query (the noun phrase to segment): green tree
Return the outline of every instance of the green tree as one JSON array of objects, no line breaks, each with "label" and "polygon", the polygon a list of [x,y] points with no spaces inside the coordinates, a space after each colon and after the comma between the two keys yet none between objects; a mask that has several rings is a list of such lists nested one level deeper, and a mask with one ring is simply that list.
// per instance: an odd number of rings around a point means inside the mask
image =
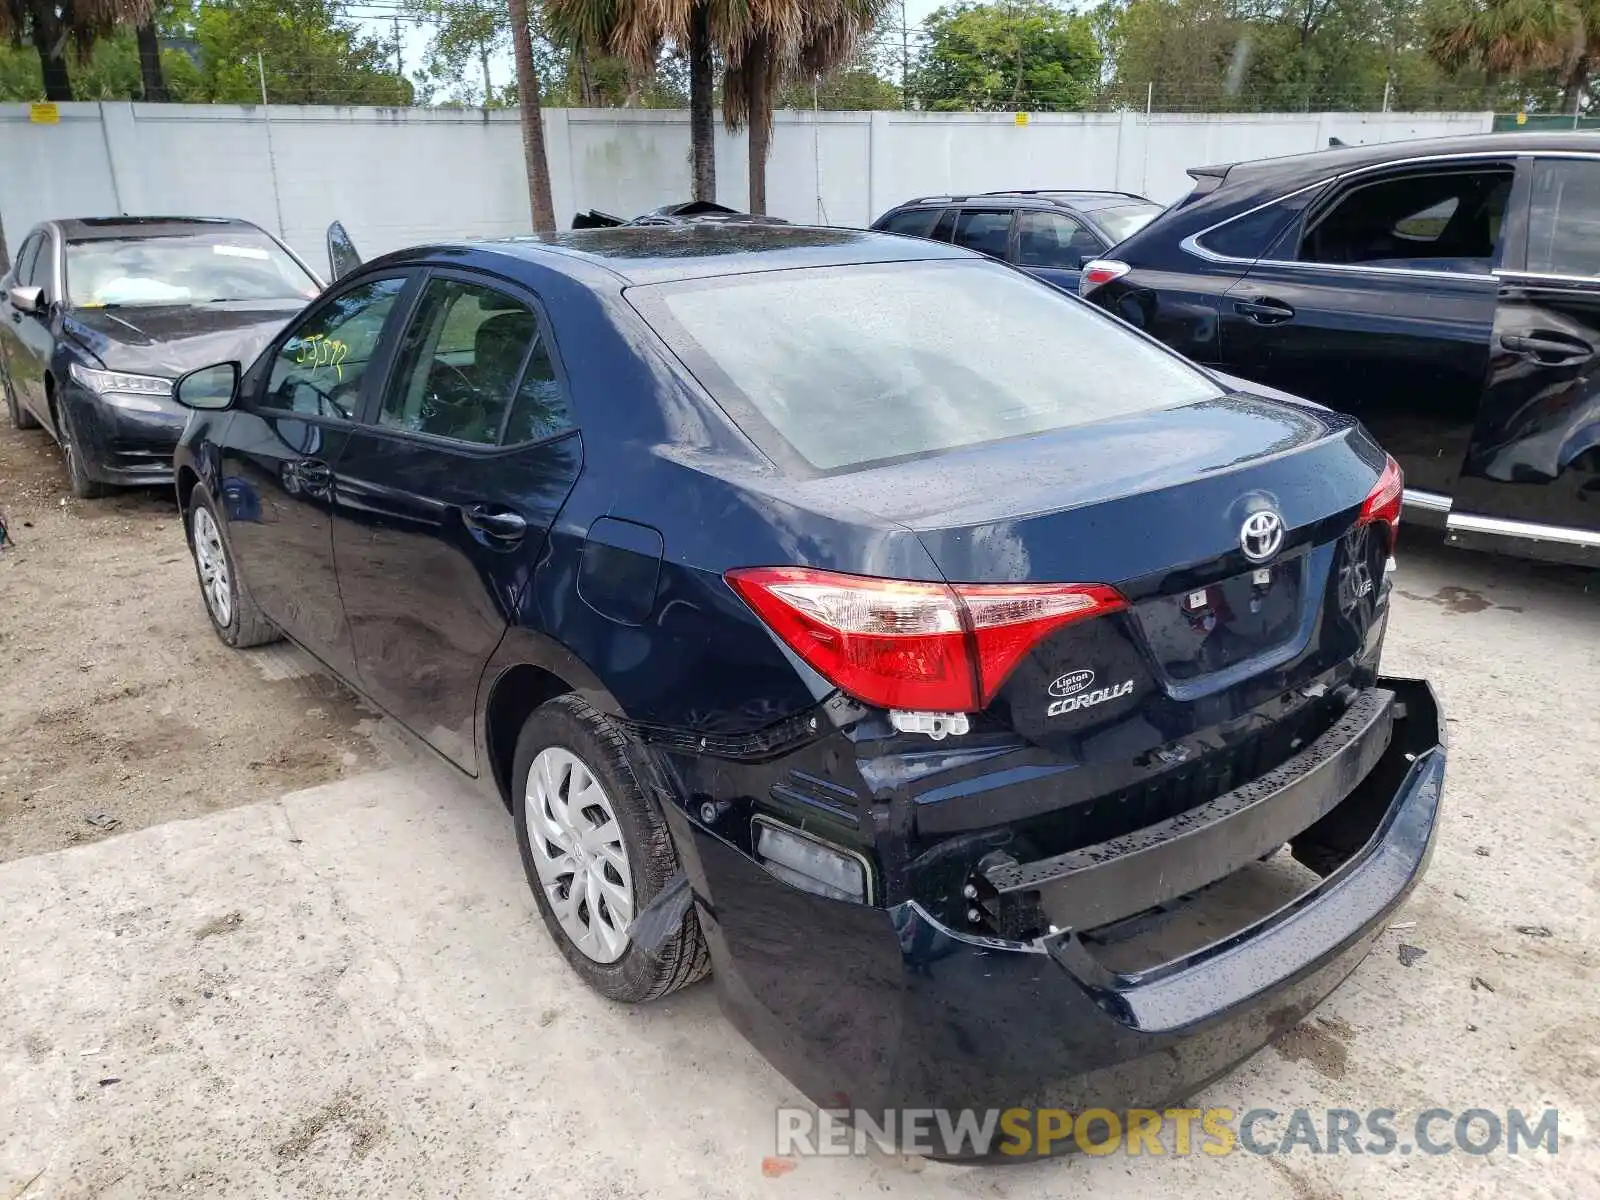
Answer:
[{"label": "green tree", "polygon": [[335,0],[227,0],[197,6],[191,31],[201,56],[199,95],[184,98],[214,102],[250,104],[261,102],[263,70],[268,100],[272,103],[405,106],[413,103],[414,86],[395,72],[392,43],[364,34],[358,25],[340,18]]},{"label": "green tree", "polygon": [[1044,0],[981,4],[964,1],[937,9],[924,23],[929,37],[908,81],[908,90],[923,108],[937,111],[984,110],[1077,110],[1085,108],[1094,94],[1101,72],[1101,53],[1092,19]]},{"label": "green tree", "polygon": [[[73,96],[81,100],[137,100],[147,98],[136,37],[132,31],[122,29],[97,42],[87,62],[70,55],[67,64]],[[29,47],[17,48],[0,42],[0,102],[37,101],[46,98],[39,56]],[[181,51],[165,47],[161,51],[163,73],[171,99],[201,101],[208,99],[203,93],[200,70],[193,60]]]},{"label": "green tree", "polygon": [[555,222],[542,120],[541,85],[534,57],[528,0],[509,0],[508,6],[517,82],[519,115],[533,227],[539,231],[555,230]]},{"label": "green tree", "polygon": [[776,102],[776,108],[838,110],[877,110],[898,109],[903,106],[900,88],[882,77],[864,57],[828,73],[814,81],[797,78],[784,87]]},{"label": "green tree", "polygon": [[54,101],[71,101],[74,97],[67,61],[67,49],[70,45],[80,63],[90,60],[95,43],[122,27],[142,23],[150,17],[152,0],[0,0],[0,36],[16,48],[29,41],[38,56],[45,98]]}]

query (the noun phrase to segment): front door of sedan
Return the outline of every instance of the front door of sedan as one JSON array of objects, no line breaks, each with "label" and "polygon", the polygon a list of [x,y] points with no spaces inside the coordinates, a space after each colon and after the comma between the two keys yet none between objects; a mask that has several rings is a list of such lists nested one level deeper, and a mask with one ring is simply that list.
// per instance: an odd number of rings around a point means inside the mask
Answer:
[{"label": "front door of sedan", "polygon": [[378,362],[385,324],[399,317],[410,276],[404,273],[364,280],[331,295],[296,322],[248,372],[240,388],[241,403],[221,436],[221,498],[234,557],[255,601],[274,624],[340,674],[356,678],[355,658],[339,595],[332,546],[333,471],[349,443],[364,394],[383,377]]},{"label": "front door of sedan", "polygon": [[40,229],[26,240],[18,257],[12,288],[41,288],[44,304],[42,309],[25,310],[14,303],[9,290],[2,303],[5,315],[6,367],[19,404],[37,416],[59,438],[47,401],[45,377],[53,352],[52,311],[48,306],[56,298],[52,295],[54,247],[49,230]]},{"label": "front door of sedan", "polygon": [[1530,178],[1526,222],[1517,224],[1518,241],[1502,267],[1491,373],[1451,512],[1452,527],[1482,525],[1473,518],[1503,519],[1575,531],[1576,561],[1594,561],[1600,548],[1600,161],[1592,158],[1547,158],[1528,162]]},{"label": "front door of sedan", "polygon": [[1220,312],[1222,357],[1227,370],[1357,416],[1403,467],[1408,491],[1451,495],[1468,444],[1487,374],[1498,284],[1493,275],[1515,168],[1511,161],[1451,162],[1372,173],[1341,182],[1299,222],[1294,223],[1224,296]]},{"label": "front door of sedan", "polygon": [[360,679],[371,697],[465,771],[476,772],[474,732],[477,686],[581,466],[581,451],[546,325],[534,297],[506,283],[469,273],[439,270],[428,275],[398,343],[386,387],[371,399],[361,428],[351,436],[337,465],[334,558]]}]

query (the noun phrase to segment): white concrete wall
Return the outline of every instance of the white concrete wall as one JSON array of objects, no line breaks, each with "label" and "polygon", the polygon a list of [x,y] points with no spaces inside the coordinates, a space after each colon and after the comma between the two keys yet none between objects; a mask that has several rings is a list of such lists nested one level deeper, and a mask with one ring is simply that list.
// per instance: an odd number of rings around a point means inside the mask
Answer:
[{"label": "white concrete wall", "polygon": [[[27,105],[0,105],[0,218],[13,249],[29,226],[46,217],[127,214],[241,215],[277,232],[319,268],[326,262],[322,234],[331,220],[342,219],[362,252],[369,255],[430,238],[511,234],[530,228],[516,113],[367,108],[151,105],[109,102],[61,104],[59,124],[32,124]],[[779,112],[768,169],[769,210],[790,220],[864,226],[892,205],[916,195],[1023,187],[1120,188],[1170,202],[1188,190],[1188,166],[1314,150],[1333,137],[1355,143],[1488,131],[1491,114],[1035,114],[1021,127],[1012,114]],[[565,227],[575,211],[594,207],[626,216],[690,195],[688,114],[684,111],[554,110],[544,115],[557,220]],[[747,195],[746,143],[718,128],[719,200],[743,208]]]}]

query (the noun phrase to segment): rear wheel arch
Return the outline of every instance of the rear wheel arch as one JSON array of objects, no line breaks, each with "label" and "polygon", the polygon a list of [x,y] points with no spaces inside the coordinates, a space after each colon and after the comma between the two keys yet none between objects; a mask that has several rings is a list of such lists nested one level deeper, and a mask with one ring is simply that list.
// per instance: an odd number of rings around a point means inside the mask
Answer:
[{"label": "rear wheel arch", "polygon": [[485,709],[484,725],[487,756],[495,785],[508,809],[512,808],[511,780],[518,738],[528,718],[538,707],[552,699],[575,690],[571,684],[552,671],[529,663],[517,663],[502,671],[491,686]]}]

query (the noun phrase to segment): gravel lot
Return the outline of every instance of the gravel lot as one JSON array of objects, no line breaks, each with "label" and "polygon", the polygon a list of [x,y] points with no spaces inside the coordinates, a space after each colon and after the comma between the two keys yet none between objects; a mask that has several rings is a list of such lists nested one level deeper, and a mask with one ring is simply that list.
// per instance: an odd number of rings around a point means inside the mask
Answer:
[{"label": "gravel lot", "polygon": [[[0,938],[0,1198],[183,1195],[899,1196],[1054,1197],[1084,1191],[1107,1196],[1600,1196],[1600,783],[1600,579],[1591,573],[1529,567],[1449,551],[1420,531],[1404,532],[1387,669],[1433,678],[1448,714],[1451,752],[1443,830],[1430,873],[1372,956],[1311,1018],[1195,1101],[1236,1108],[1560,1109],[1558,1156],[1085,1158],[998,1169],[810,1158],[772,1179],[772,1109],[795,1095],[722,1021],[707,985],[645,1009],[619,1009],[587,993],[560,961],[533,912],[505,814],[424,760],[345,692],[281,649],[235,655],[210,634],[173,510],[163,495],[67,503],[58,458],[43,435],[0,431],[0,501],[18,544],[0,556],[0,860]],[[105,813],[118,820],[113,837],[85,817]]]}]

